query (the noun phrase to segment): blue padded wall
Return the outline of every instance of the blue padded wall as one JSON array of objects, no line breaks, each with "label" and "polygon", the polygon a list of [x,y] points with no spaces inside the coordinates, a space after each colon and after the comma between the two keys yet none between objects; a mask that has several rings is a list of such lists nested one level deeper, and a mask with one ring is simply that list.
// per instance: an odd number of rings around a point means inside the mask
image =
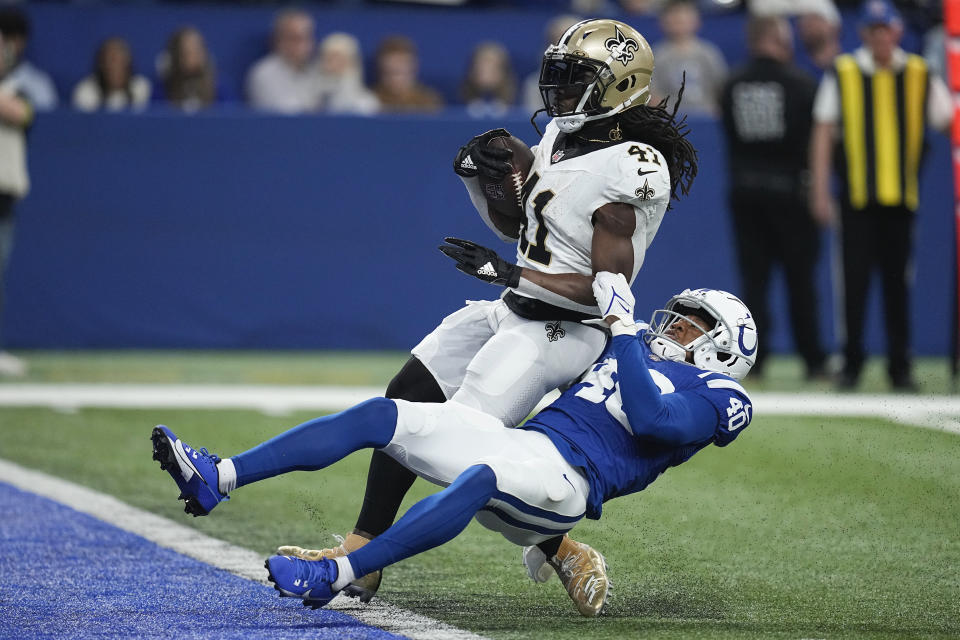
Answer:
[{"label": "blue padded wall", "polygon": [[[21,204],[17,239],[9,275],[7,333],[14,347],[225,347],[408,348],[465,299],[496,296],[498,289],[461,275],[435,247],[445,235],[458,235],[499,247],[505,257],[513,254],[480,223],[450,166],[453,153],[470,136],[493,125],[453,113],[435,118],[267,117],[240,111],[190,117],[154,112],[137,116],[55,113],[41,117],[30,136],[34,192]],[[700,151],[700,172],[690,196],[669,212],[634,287],[644,314],[684,286],[707,286],[738,290],[728,219],[723,138],[714,121],[692,121],[693,139]],[[953,226],[949,152],[945,139],[935,137],[925,173],[919,222],[913,344],[919,353],[947,353],[953,276]],[[827,250],[819,273],[824,332],[832,336]],[[882,348],[881,315],[875,301],[869,315],[871,348]],[[525,117],[516,116],[502,123],[532,144],[537,139]],[[782,303],[772,345],[778,350],[790,349]]]}]

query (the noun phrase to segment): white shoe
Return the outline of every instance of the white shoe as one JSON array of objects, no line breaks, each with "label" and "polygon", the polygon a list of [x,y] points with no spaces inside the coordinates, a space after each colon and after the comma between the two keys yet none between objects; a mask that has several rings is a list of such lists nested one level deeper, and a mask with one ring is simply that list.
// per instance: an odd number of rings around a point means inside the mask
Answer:
[{"label": "white shoe", "polygon": [[22,377],[27,373],[28,367],[26,361],[11,354],[5,351],[0,351],[0,376]]},{"label": "white shoe", "polygon": [[545,554],[538,546],[528,546],[523,549],[523,563],[527,571],[528,577],[536,583],[542,583],[546,582],[555,574],[555,570],[548,562]]}]

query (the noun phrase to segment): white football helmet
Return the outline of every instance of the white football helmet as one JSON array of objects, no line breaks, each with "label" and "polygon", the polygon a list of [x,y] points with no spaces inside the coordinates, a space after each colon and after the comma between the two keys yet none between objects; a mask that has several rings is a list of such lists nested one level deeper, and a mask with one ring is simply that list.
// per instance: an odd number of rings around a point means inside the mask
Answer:
[{"label": "white football helmet", "polygon": [[[654,353],[668,360],[686,362],[687,353],[692,353],[694,366],[741,379],[749,372],[756,360],[758,338],[756,325],[747,307],[739,298],[725,291],[710,289],[688,289],[670,299],[665,308],[656,310],[653,315],[645,339]],[[676,321],[688,315],[701,317],[713,326],[705,331],[701,329],[701,335],[684,346],[680,344],[666,334],[666,330]]]},{"label": "white football helmet", "polygon": [[649,87],[654,65],[654,57],[651,47],[639,32],[625,23],[609,19],[592,19],[582,21],[570,27],[560,38],[558,42],[549,46],[543,56],[539,85],[545,108],[561,130],[568,133],[579,130],[585,122],[608,117],[635,105],[644,104],[649,100]]}]

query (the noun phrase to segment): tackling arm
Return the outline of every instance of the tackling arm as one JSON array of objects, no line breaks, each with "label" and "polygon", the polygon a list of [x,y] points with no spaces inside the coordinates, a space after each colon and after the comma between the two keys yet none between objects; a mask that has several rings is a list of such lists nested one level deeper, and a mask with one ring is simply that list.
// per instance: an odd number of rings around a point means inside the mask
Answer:
[{"label": "tackling arm", "polygon": [[694,393],[684,392],[663,393],[654,382],[637,335],[638,328],[633,319],[633,309],[635,301],[626,279],[620,274],[601,272],[595,278],[592,289],[601,312],[613,335],[613,351],[617,361],[617,374],[622,406],[633,434],[638,437],[670,445],[683,445],[708,440],[716,432],[717,414],[712,404],[704,398]]},{"label": "tackling arm", "polygon": [[714,435],[717,425],[717,412],[708,400],[694,393],[682,392],[663,394],[653,381],[644,358],[644,353],[636,336],[626,334],[613,337],[614,353],[616,357],[622,405],[634,436],[674,446],[703,442]]}]

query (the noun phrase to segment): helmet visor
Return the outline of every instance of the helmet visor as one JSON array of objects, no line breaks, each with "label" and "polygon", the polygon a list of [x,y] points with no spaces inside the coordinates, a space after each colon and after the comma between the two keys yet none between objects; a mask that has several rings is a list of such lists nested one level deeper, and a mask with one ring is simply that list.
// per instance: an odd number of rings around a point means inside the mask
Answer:
[{"label": "helmet visor", "polygon": [[602,112],[601,101],[607,86],[612,80],[612,74],[604,64],[594,60],[566,54],[553,53],[548,49],[544,57],[541,69],[539,85],[545,108],[551,117],[565,116],[580,113],[590,115]]}]

